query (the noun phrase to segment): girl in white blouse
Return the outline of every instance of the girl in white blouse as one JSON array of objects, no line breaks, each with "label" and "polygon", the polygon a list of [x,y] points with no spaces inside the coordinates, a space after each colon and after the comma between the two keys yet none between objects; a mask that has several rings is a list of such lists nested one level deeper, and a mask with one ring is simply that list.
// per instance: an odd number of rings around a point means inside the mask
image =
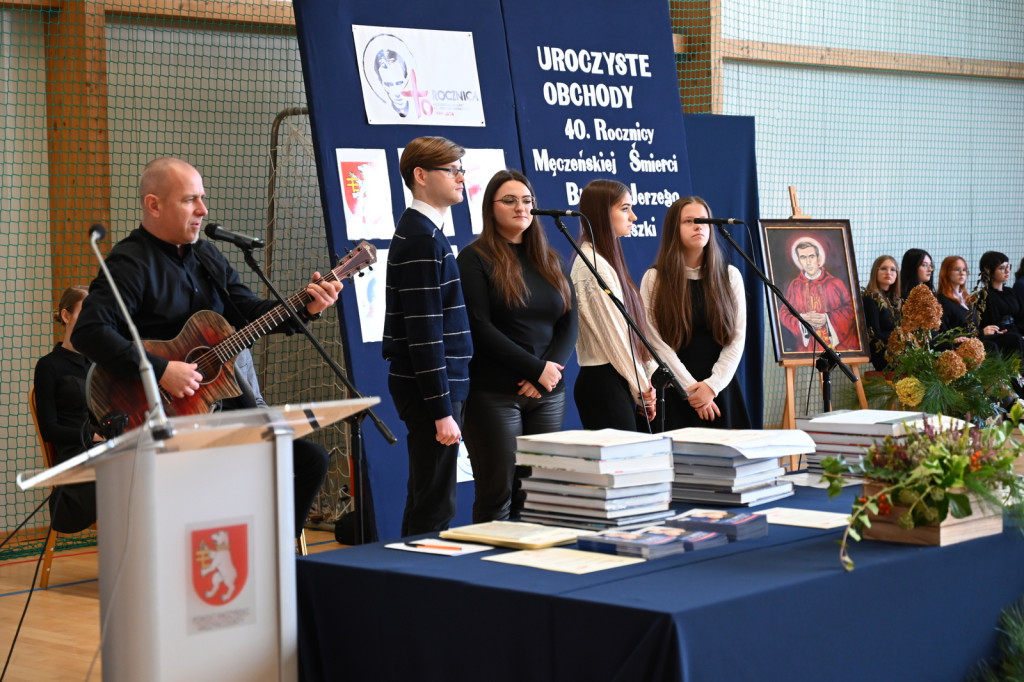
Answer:
[{"label": "girl in white blouse", "polygon": [[750,421],[735,374],[742,356],[746,329],[746,300],[739,271],[725,261],[723,250],[711,225],[693,223],[695,218],[709,218],[712,212],[701,197],[686,197],[676,201],[666,213],[661,244],[655,265],[643,276],[641,291],[648,317],[651,344],[689,395],[685,401],[675,390],[666,390],[664,424],[666,430],[692,426],[710,426],[724,428],[750,428]]},{"label": "girl in white blouse", "polygon": [[[584,429],[611,428],[648,431],[655,414],[655,392],[648,379],[656,367],[647,348],[642,344],[586,265],[577,256],[572,265],[571,276],[578,302],[579,326],[576,350],[581,369],[574,386],[574,398]],[[628,188],[620,182],[609,180],[594,180],[581,193],[579,208],[590,222],[592,233],[583,226],[579,239],[583,252],[593,262],[612,295],[620,300],[643,333],[647,334],[646,318],[638,289],[627,270],[619,239],[629,234],[635,220]]]}]

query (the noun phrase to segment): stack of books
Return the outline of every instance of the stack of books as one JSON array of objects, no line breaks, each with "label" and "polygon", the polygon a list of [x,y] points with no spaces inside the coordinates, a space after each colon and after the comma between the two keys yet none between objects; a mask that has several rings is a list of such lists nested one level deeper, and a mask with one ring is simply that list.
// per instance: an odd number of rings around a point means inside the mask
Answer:
[{"label": "stack of books", "polygon": [[727,506],[752,506],[767,503],[793,494],[792,482],[780,480],[785,473],[779,458],[814,452],[815,446],[809,435],[797,430],[729,430],[698,428],[686,428],[664,433],[672,439],[674,467],[673,499],[677,501],[713,504]]},{"label": "stack of books", "polygon": [[807,469],[809,473],[819,474],[823,472],[822,462],[826,458],[843,456],[849,463],[857,465],[869,446],[882,441],[888,436],[898,441],[905,437],[908,428],[912,431],[920,430],[927,415],[921,412],[907,412],[883,410],[861,409],[857,410],[840,410],[797,418],[796,426],[807,433],[814,441],[816,448],[815,453],[807,456]]},{"label": "stack of books", "polygon": [[653,435],[607,429],[592,431],[577,430],[517,437],[517,465],[532,467],[532,476],[521,481],[526,498],[520,518],[528,522],[594,530],[642,526],[670,517],[672,469],[671,441],[660,434]]},{"label": "stack of books", "polygon": [[760,537],[767,535],[768,531],[767,516],[751,512],[732,512],[723,510],[701,509],[693,509],[673,517],[665,521],[667,526],[688,530],[717,532],[723,534],[731,542]]},{"label": "stack of books", "polygon": [[664,526],[652,526],[633,531],[623,530],[610,530],[578,538],[578,549],[614,554],[652,559],[688,551],[695,551],[725,544],[729,541],[723,533],[715,532],[683,529]]}]

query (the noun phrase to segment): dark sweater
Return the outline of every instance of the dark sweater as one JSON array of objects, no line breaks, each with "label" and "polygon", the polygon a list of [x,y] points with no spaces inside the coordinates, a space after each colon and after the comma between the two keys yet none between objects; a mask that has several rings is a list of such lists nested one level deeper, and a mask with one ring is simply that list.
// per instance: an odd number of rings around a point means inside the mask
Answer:
[{"label": "dark sweater", "polygon": [[883,371],[887,365],[885,354],[887,344],[890,336],[896,325],[895,316],[891,305],[878,294],[871,294],[864,291],[862,295],[866,325],[869,337],[869,354],[873,367],[879,371]]},{"label": "dark sweater", "polygon": [[983,328],[989,325],[995,325],[1006,331],[1024,334],[1024,304],[1012,288],[1004,286],[1000,291],[990,287],[986,289],[981,303],[982,309],[979,326]]},{"label": "dark sweater", "polygon": [[978,335],[977,310],[963,307],[960,302],[939,293],[937,298],[942,307],[943,313],[940,332],[945,332],[957,328],[962,329],[969,335]]},{"label": "dark sweater", "polygon": [[465,400],[469,390],[469,364],[473,351],[469,323],[462,292],[459,269],[447,238],[425,215],[408,208],[399,221],[388,252],[385,320],[382,343],[382,355],[390,364],[389,381],[407,383],[410,388],[417,388],[428,411],[436,420],[453,415],[451,402]]},{"label": "dark sweater", "polygon": [[53,350],[37,362],[34,374],[34,384],[39,428],[43,438],[54,445],[56,452],[56,464],[65,461],[89,448],[92,444],[93,429],[88,425],[89,416],[86,400],[86,378],[90,364],[84,355],[65,348],[58,343]]},{"label": "dark sweater", "polygon": [[[113,248],[106,261],[142,339],[174,339],[192,315],[201,310],[211,310],[223,315],[237,330],[279,305],[274,301],[265,300],[255,295],[241,280],[238,274],[213,243],[201,240],[183,247],[180,254],[177,247],[159,239],[140,227]],[[101,274],[92,283],[72,336],[72,342],[79,351],[108,371],[121,376],[137,376],[139,360],[126,325],[106,278]],[[150,353],[149,357],[157,378],[162,376],[169,360]],[[295,331],[291,322],[285,322],[277,331]],[[228,301],[223,300],[215,281],[228,293]]]},{"label": "dark sweater", "polygon": [[[548,392],[537,382],[548,360],[564,366],[575,347],[578,325],[574,292],[571,286],[572,305],[568,311],[563,311],[563,300],[559,291],[547,281],[528,259],[525,247],[521,244],[511,244],[519,261],[528,295],[525,305],[509,307],[492,283],[493,268],[482,255],[477,241],[461,250],[458,261],[473,339],[474,355],[470,365],[471,384],[473,389],[509,394],[518,393],[520,380],[527,379],[543,394]],[[560,381],[552,392],[564,391],[564,381]]]}]

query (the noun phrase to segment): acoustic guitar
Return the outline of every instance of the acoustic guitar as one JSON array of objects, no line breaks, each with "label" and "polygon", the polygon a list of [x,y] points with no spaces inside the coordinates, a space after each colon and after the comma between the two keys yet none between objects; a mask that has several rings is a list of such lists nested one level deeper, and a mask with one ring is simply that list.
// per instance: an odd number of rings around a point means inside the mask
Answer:
[{"label": "acoustic guitar", "polygon": [[[238,331],[234,330],[226,319],[211,310],[200,311],[191,316],[177,336],[170,340],[145,340],[143,345],[148,353],[170,360],[197,364],[197,370],[203,377],[198,390],[191,396],[174,398],[161,387],[160,392],[165,411],[169,417],[207,413],[216,401],[241,395],[234,373],[234,359],[241,351],[291,317],[283,305],[279,305]],[[87,377],[87,396],[90,410],[97,420],[116,412],[128,415],[128,429],[144,425],[149,408],[142,380],[117,376],[94,364]],[[350,277],[376,262],[376,248],[364,240],[344,257],[321,281],[339,281]],[[287,300],[296,311],[302,309],[313,299],[304,289]]]}]

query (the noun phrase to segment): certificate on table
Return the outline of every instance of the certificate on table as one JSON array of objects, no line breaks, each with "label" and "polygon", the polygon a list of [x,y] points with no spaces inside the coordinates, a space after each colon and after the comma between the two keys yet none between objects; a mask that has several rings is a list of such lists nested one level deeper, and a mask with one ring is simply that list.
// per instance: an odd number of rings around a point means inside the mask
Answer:
[{"label": "certificate on table", "polygon": [[548,548],[544,549],[517,551],[494,556],[482,557],[482,560],[531,567],[546,570],[580,574],[584,574],[643,562],[645,559],[562,548]]},{"label": "certificate on table", "polygon": [[777,524],[822,529],[840,528],[847,525],[849,514],[780,507],[763,510],[759,509],[757,513],[765,515],[769,524]]}]

